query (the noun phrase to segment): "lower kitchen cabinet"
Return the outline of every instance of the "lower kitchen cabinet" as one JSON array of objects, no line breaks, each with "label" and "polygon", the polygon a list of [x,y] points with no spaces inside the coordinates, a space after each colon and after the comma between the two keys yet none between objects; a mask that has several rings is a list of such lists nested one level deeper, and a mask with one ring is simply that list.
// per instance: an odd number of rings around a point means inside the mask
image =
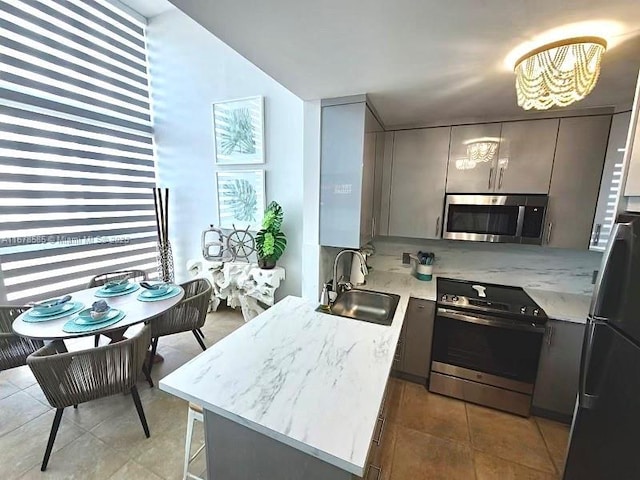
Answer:
[{"label": "lower kitchen cabinet", "polygon": [[397,374],[407,379],[421,383],[425,383],[429,375],[430,368],[431,348],[435,310],[435,302],[414,298],[410,298],[397,350],[393,368]]},{"label": "lower kitchen cabinet", "polygon": [[582,342],[586,325],[550,319],[547,323],[542,348],[538,372],[533,398],[533,414],[550,418],[561,421],[570,422],[573,414],[577,396]]}]

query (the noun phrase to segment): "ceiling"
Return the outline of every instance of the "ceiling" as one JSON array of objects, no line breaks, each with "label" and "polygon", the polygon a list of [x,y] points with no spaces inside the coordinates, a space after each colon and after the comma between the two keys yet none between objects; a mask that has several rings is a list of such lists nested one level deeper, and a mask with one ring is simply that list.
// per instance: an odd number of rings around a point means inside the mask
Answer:
[{"label": "ceiling", "polygon": [[176,8],[167,0],[120,0],[123,4],[127,6],[144,17],[151,18],[167,11]]},{"label": "ceiling", "polygon": [[[514,47],[551,29],[588,21],[606,20],[610,46],[603,60],[601,77],[592,94],[575,106],[580,108],[602,106],[628,107],[631,103],[640,62],[640,9],[636,0],[394,0],[327,0],[316,2],[293,0],[274,0],[259,2],[252,0],[170,0],[177,6],[234,49],[301,98],[307,100],[367,93],[386,126],[443,124],[481,119],[503,119],[527,115],[516,103],[513,71],[504,66],[504,59]],[[599,34],[599,26],[590,25],[586,34]],[[563,32],[572,37],[575,29],[566,28]]]}]

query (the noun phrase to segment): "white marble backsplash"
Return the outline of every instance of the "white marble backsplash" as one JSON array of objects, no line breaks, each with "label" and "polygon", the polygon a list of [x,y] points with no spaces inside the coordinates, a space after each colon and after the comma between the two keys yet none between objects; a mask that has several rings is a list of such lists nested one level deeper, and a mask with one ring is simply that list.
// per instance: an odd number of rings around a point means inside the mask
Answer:
[{"label": "white marble backsplash", "polygon": [[586,295],[591,295],[593,288],[592,281],[593,271],[600,268],[602,254],[597,252],[571,250],[528,245],[498,244],[442,240],[387,239],[379,238],[374,241],[376,252],[367,262],[375,271],[402,272],[407,273],[411,271],[401,260],[403,252],[431,251],[435,253],[434,274],[455,278],[518,286],[528,288]]}]

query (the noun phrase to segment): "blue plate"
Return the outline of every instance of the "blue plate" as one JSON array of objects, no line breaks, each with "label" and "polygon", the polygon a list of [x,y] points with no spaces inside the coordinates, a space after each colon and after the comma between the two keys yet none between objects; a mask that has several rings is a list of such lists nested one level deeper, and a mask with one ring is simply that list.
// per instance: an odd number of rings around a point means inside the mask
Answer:
[{"label": "blue plate", "polygon": [[163,295],[148,295],[149,290],[146,290],[140,293],[137,297],[138,300],[145,302],[159,301],[168,299],[178,295],[181,293],[181,288],[177,286],[172,286],[172,288]]},{"label": "blue plate", "polygon": [[80,333],[103,329],[117,323],[127,315],[123,312],[119,311],[118,315],[108,320],[104,321],[91,323],[86,325],[77,323],[77,317],[70,320],[65,323],[62,328],[63,331],[69,333]]},{"label": "blue plate", "polygon": [[102,298],[106,298],[127,295],[136,291],[141,288],[138,284],[134,283],[130,283],[127,288],[121,291],[116,292],[105,290],[102,288],[99,289],[93,294],[97,297]]},{"label": "blue plate", "polygon": [[174,286],[170,284],[158,284],[160,288],[154,289],[146,289],[140,294],[146,297],[158,297],[163,296],[171,292]]},{"label": "blue plate", "polygon": [[104,323],[114,319],[116,317],[122,313],[119,309],[112,308],[107,312],[105,316],[98,319],[95,319],[90,315],[91,309],[87,308],[78,313],[78,315],[72,320],[76,323],[80,325],[90,325],[100,323]]},{"label": "blue plate", "polygon": [[126,282],[120,283],[116,283],[108,282],[100,289],[105,292],[112,292],[112,293],[125,291],[126,290],[130,288],[132,284],[127,280]]},{"label": "blue plate", "polygon": [[[53,306],[35,306],[30,310],[34,316],[46,316],[55,315],[64,311],[70,309],[69,304],[71,302],[66,302],[61,304]],[[44,304],[48,302],[53,303],[59,299],[55,299],[39,303]]]}]

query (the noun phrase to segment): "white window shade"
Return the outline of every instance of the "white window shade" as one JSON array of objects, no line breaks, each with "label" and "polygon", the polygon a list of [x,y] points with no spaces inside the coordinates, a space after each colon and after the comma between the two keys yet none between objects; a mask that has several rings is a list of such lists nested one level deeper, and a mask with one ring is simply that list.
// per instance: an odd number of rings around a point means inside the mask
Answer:
[{"label": "white window shade", "polygon": [[8,302],[19,303],[53,296],[84,287],[92,276],[107,271],[135,268],[155,271],[156,235],[152,189],[155,185],[155,172],[145,33],[145,24],[107,0],[0,0],[0,141],[0,265]]}]

